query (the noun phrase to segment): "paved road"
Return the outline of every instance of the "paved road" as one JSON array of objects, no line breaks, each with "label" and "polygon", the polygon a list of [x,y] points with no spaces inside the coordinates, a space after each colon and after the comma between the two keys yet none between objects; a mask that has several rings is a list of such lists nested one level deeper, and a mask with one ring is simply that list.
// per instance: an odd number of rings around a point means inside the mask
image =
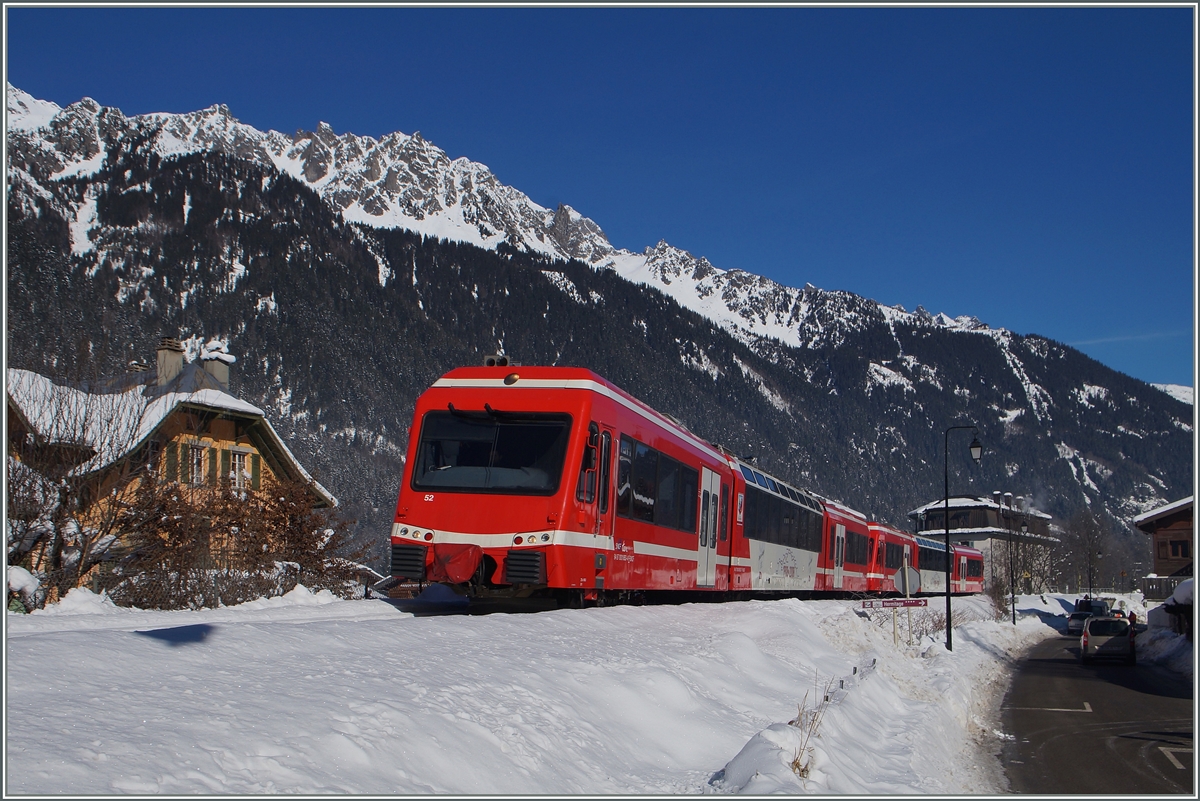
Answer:
[{"label": "paved road", "polygon": [[1016,737],[1003,748],[1005,770],[1013,792],[1037,794],[1195,794],[1193,743],[1194,698],[1192,684],[1161,668],[1140,664],[1133,668],[1120,663],[1081,665],[1078,660],[1078,637],[1055,636],[1039,644],[1019,662],[1001,711],[1004,730]]}]

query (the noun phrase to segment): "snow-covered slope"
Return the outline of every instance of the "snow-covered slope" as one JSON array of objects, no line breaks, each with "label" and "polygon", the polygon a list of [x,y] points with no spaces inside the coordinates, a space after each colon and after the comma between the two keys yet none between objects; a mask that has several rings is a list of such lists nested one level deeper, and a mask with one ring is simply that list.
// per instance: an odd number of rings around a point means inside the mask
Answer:
[{"label": "snow-covered slope", "polygon": [[[893,644],[890,616],[863,618],[856,602],[795,600],[556,611],[533,615],[415,618],[379,601],[343,601],[299,587],[286,596],[215,610],[152,612],[116,608],[86,590],[76,589],[60,604],[30,615],[7,614],[7,722],[6,762],[7,792],[22,794],[506,794],[851,793],[1000,793],[998,710],[1011,660],[1029,644],[1058,633],[1032,614],[1015,627],[994,621],[986,598],[961,599],[955,610],[971,620],[956,630],[954,652],[947,652],[941,636],[919,635],[914,646]],[[788,725],[802,704],[825,711],[810,753],[802,753],[800,728]],[[799,778],[788,765],[798,756],[811,763],[807,780]]]},{"label": "snow-covered slope", "polygon": [[[310,186],[348,221],[384,228],[395,227],[491,249],[502,243],[557,258],[581,260],[599,269],[612,269],[631,281],[653,286],[747,342],[762,336],[794,346],[813,347],[838,344],[845,332],[884,318],[963,331],[987,330],[977,319],[887,307],[845,292],[826,292],[810,285],[798,290],[738,269],[725,270],[663,241],[639,253],[613,247],[599,225],[568,206],[547,210],[518,190],[502,184],[486,166],[463,158],[453,159],[417,134],[392,133],[380,139],[348,133],[337,135],[327,123],[290,135],[260,131],[237,121],[224,104],[185,114],[156,113],[130,117],[87,98],[62,109],[8,85],[8,135],[15,146],[11,169],[33,183],[92,174],[104,167],[107,147],[135,137],[162,157],[216,151],[270,165]],[[79,241],[85,241],[89,217],[85,199],[69,216],[81,222]]]},{"label": "snow-covered slope", "polygon": [[1154,387],[1179,400],[1190,405],[1194,405],[1194,389],[1190,386],[1171,384],[1153,384]]}]

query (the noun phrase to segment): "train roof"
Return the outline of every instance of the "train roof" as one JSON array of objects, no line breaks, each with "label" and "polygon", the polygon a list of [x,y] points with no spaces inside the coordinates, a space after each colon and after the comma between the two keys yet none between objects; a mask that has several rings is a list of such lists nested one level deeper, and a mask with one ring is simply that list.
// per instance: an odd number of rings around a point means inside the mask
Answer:
[{"label": "train roof", "polygon": [[944,551],[946,550],[946,544],[943,542],[931,539],[917,535],[916,538],[919,546]]},{"label": "train roof", "polygon": [[732,461],[731,457],[719,447],[694,434],[679,420],[648,405],[590,369],[574,367],[508,365],[493,367],[461,367],[450,371],[434,382],[430,389],[461,388],[530,389],[550,389],[592,391],[605,396],[661,426],[670,430],[693,446],[708,453],[711,457],[724,461]]}]

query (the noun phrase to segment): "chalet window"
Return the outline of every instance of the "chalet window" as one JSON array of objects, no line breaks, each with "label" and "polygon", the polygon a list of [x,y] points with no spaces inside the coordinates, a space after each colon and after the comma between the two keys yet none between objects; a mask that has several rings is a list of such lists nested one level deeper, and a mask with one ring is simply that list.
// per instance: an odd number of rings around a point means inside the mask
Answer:
[{"label": "chalet window", "polygon": [[188,483],[194,486],[203,485],[205,477],[204,469],[205,463],[205,454],[206,448],[196,445],[192,445],[188,447],[188,455],[184,475],[184,480]]},{"label": "chalet window", "polygon": [[232,460],[232,474],[231,482],[234,487],[238,489],[246,489],[249,485],[249,474],[247,468],[247,453],[238,451],[231,452]]},{"label": "chalet window", "polygon": [[1185,540],[1170,540],[1171,558],[1180,559],[1190,558],[1190,543]]}]

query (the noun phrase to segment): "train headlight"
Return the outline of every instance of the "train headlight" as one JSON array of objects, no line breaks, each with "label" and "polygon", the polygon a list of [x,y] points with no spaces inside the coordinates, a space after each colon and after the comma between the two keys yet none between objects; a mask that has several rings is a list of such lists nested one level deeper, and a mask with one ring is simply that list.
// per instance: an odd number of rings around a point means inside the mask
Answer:
[{"label": "train headlight", "polygon": [[425,541],[432,541],[433,537],[433,532],[431,531],[425,533],[424,538]]},{"label": "train headlight", "polygon": [[406,526],[399,531],[399,536],[407,536],[409,532],[409,530]]},{"label": "train headlight", "polygon": [[519,536],[515,536],[513,541],[515,545],[519,545],[522,544],[523,540],[522,536],[517,535]]},{"label": "train headlight", "polygon": [[549,533],[544,533],[541,535],[541,539],[544,543],[545,542],[549,541],[550,537]]}]

